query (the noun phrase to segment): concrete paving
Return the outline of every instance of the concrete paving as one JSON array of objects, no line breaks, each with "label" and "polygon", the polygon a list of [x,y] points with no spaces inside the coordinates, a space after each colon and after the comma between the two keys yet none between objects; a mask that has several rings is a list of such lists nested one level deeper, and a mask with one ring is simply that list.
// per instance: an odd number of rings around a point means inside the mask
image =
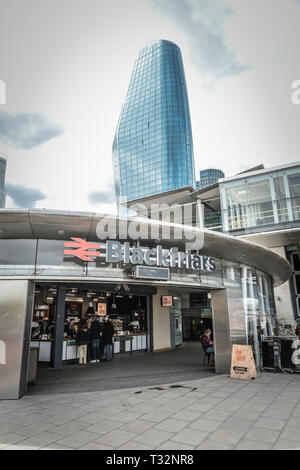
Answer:
[{"label": "concrete paving", "polygon": [[89,363],[83,366],[76,363],[66,364],[58,371],[46,366],[39,367],[37,377],[37,386],[29,387],[28,394],[42,394],[76,392],[86,392],[155,385],[196,379],[214,374],[214,369],[203,364],[203,351],[199,340],[186,342],[181,346],[173,350],[152,353],[134,352],[132,356],[116,354],[113,361],[96,364]]},{"label": "concrete paving", "polygon": [[102,390],[78,392],[28,395],[18,401],[0,401],[0,449],[7,450],[41,449],[132,450],[213,450],[300,449],[300,375],[280,374],[265,371],[252,381],[245,381],[233,379],[225,375],[213,375],[187,381],[150,386],[125,388],[116,390]]}]

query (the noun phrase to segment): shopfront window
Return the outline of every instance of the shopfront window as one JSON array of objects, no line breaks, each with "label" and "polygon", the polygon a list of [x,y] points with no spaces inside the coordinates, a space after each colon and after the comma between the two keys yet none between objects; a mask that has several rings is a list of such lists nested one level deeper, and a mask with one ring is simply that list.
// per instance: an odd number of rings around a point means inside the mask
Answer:
[{"label": "shopfront window", "polygon": [[7,240],[0,240],[0,275],[35,275],[35,270],[36,246],[37,244],[36,240],[14,240],[11,239]]}]

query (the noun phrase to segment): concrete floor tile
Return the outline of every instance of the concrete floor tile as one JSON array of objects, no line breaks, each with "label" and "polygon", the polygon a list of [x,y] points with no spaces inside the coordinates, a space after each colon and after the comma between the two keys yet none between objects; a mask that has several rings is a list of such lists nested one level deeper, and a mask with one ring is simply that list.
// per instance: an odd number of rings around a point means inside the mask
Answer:
[{"label": "concrete floor tile", "polygon": [[61,437],[63,436],[59,436],[59,440],[57,440],[56,445],[60,445],[70,447],[74,449],[79,449],[86,445],[87,444],[92,442],[99,438],[99,434],[86,431],[80,431],[64,438]]},{"label": "concrete floor tile", "polygon": [[90,442],[92,443],[89,443],[80,448],[79,450],[116,450],[115,447],[112,447],[108,445],[104,444],[97,444],[94,442]]},{"label": "concrete floor tile", "polygon": [[159,423],[171,416],[173,415],[174,411],[171,410],[167,411],[161,411],[160,409],[157,411],[151,412],[146,414],[141,417],[142,420],[147,420],[155,423]]},{"label": "concrete floor tile", "polygon": [[197,446],[205,439],[206,439],[209,433],[205,431],[187,428],[186,428],[181,431],[175,434],[171,439],[173,441],[193,446]]},{"label": "concrete floor tile", "polygon": [[154,447],[141,442],[133,441],[129,441],[122,445],[118,450],[154,450]]},{"label": "concrete floor tile", "polygon": [[182,430],[183,428],[187,426],[187,424],[186,422],[182,420],[178,420],[171,418],[169,418],[156,425],[153,429],[155,429],[172,432],[178,432]]},{"label": "concrete floor tile", "polygon": [[97,433],[103,435],[116,429],[121,427],[122,423],[115,421],[105,420],[90,426],[84,429],[87,431],[93,433]]},{"label": "concrete floor tile", "polygon": [[122,445],[129,441],[135,440],[134,439],[137,434],[117,429],[117,430],[110,432],[107,434],[102,436],[96,440],[95,441],[96,444],[105,445],[112,446],[110,447],[118,448]]},{"label": "concrete floor tile", "polygon": [[156,426],[156,423],[150,421],[139,419],[138,419],[122,425],[119,429],[122,430],[131,432],[136,433],[142,433]]},{"label": "concrete floor tile", "polygon": [[121,423],[128,423],[135,420],[139,419],[141,415],[133,412],[125,411],[126,412],[121,412],[114,416],[117,421]]},{"label": "concrete floor tile", "polygon": [[280,431],[281,431],[284,426],[285,426],[286,422],[285,420],[276,419],[263,416],[262,416],[255,422],[255,426],[258,427],[266,428],[275,430]]},{"label": "concrete floor tile", "polygon": [[276,442],[274,446],[271,448],[274,450],[300,450],[300,443],[296,441],[287,439],[279,438]]},{"label": "concrete floor tile", "polygon": [[39,433],[38,435],[27,438],[24,441],[24,436],[21,438],[23,439],[20,444],[23,448],[38,449],[43,447],[48,446],[56,441],[62,437],[52,432],[44,431],[46,432]]},{"label": "concrete floor tile", "polygon": [[138,442],[141,442],[148,445],[155,446],[155,448],[164,442],[171,439],[173,437],[173,433],[155,429],[151,429],[137,436],[134,440]]},{"label": "concrete floor tile", "polygon": [[230,417],[228,416],[231,416],[233,412],[231,411],[221,410],[217,410],[211,409],[213,410],[210,410],[201,416],[206,419],[213,419],[221,421],[224,421]]},{"label": "concrete floor tile", "polygon": [[256,441],[246,439],[242,439],[234,448],[234,450],[268,450],[272,448],[272,445],[267,443]]},{"label": "concrete floor tile", "polygon": [[39,422],[34,425],[33,425],[18,427],[17,433],[21,435],[25,438],[29,438],[37,435],[44,431],[50,432],[56,429],[56,425],[50,424],[46,422]]},{"label": "concrete floor tile", "polygon": [[223,427],[220,427],[209,436],[209,440],[214,440],[218,442],[222,442],[233,446],[237,444],[243,437],[245,435],[245,431],[242,431],[234,429],[230,427],[226,427],[222,426]]},{"label": "concrete floor tile", "polygon": [[56,426],[54,430],[52,431],[64,437],[75,433],[79,431],[83,430],[89,426],[89,424],[77,421],[72,421],[70,422],[60,426]]},{"label": "concrete floor tile", "polygon": [[276,408],[270,407],[265,410],[264,411],[262,414],[263,417],[267,417],[275,419],[283,420],[287,420],[291,415],[292,411],[291,410],[281,406],[280,408],[279,406]]},{"label": "concrete floor tile", "polygon": [[256,421],[261,415],[261,412],[257,410],[250,410],[242,407],[237,410],[238,411],[233,412],[231,416],[234,418],[240,418],[248,420],[252,422]]},{"label": "concrete floor tile", "polygon": [[188,424],[188,427],[192,429],[200,430],[208,432],[211,432],[217,429],[222,423],[220,421],[212,419],[208,419],[200,417],[200,418]]},{"label": "concrete floor tile", "polygon": [[195,449],[200,450],[232,450],[233,446],[229,444],[226,444],[222,442],[215,441],[208,439],[206,440],[205,440]]},{"label": "concrete floor tile", "polygon": [[182,450],[191,450],[195,449],[195,447],[190,445],[174,441],[170,440],[160,445],[155,449],[158,450],[173,450],[177,451]]},{"label": "concrete floor tile", "polygon": [[231,416],[226,420],[222,423],[222,427],[227,428],[225,427],[238,431],[249,431],[253,425],[253,421],[250,421],[246,419]]},{"label": "concrete floor tile", "polygon": [[10,445],[12,445],[24,440],[25,439],[24,436],[22,436],[18,434],[10,432],[9,433],[3,434],[0,437],[0,449],[2,449]]},{"label": "concrete floor tile", "polygon": [[92,412],[78,418],[77,417],[77,421],[84,423],[91,424],[95,424],[103,421],[107,419],[107,415],[102,412],[104,411],[98,411],[96,412]]},{"label": "concrete floor tile", "polygon": [[[8,432],[12,432],[15,430],[20,428],[21,426],[17,424],[9,422],[2,422],[0,421],[0,437],[3,433],[4,434],[7,434]],[[0,438],[0,442],[1,440],[1,436]]]},{"label": "concrete floor tile", "polygon": [[204,412],[200,411],[195,411],[188,409],[184,409],[176,413],[172,416],[175,419],[177,419],[185,421],[192,422],[200,417]]},{"label": "concrete floor tile", "polygon": [[247,439],[266,443],[274,444],[280,434],[280,431],[273,430],[268,428],[264,428],[253,426],[249,432],[244,436],[246,440]]},{"label": "concrete floor tile", "polygon": [[286,425],[283,429],[280,435],[280,438],[284,439],[295,440],[295,441],[300,442],[300,430],[298,426],[290,426]]},{"label": "concrete floor tile", "polygon": [[300,432],[300,416],[293,416],[293,415],[286,421],[286,425],[289,426],[294,426],[299,428],[299,434]]}]

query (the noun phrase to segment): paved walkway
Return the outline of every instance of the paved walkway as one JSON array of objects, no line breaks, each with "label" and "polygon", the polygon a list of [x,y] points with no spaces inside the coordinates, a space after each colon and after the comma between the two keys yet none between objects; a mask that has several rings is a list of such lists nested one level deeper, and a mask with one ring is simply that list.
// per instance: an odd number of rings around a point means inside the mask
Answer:
[{"label": "paved walkway", "polygon": [[144,449],[155,450],[232,449],[300,449],[300,375],[264,373],[251,382],[231,379],[227,376],[213,376],[169,385],[141,387],[118,390],[27,396],[18,401],[0,401],[0,448],[5,450],[16,449],[80,449],[135,450]]},{"label": "paved walkway", "polygon": [[199,340],[185,342],[180,347],[167,351],[150,353],[140,352],[134,352],[132,356],[116,354],[114,361],[97,364],[78,365],[78,363],[64,365],[61,370],[55,370],[48,367],[38,367],[37,386],[29,387],[29,394],[38,394],[88,392],[110,390],[133,387],[142,387],[187,381],[214,375],[214,368],[203,364],[203,351]]}]

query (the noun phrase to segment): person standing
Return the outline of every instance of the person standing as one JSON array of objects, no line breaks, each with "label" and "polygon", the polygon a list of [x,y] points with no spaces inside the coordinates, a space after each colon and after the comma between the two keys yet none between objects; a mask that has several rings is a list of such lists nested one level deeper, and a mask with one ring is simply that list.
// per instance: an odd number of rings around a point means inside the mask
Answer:
[{"label": "person standing", "polygon": [[79,351],[79,364],[86,364],[87,362],[87,350],[89,342],[89,335],[88,328],[86,323],[84,323],[79,326],[78,331],[76,335],[76,343],[78,347]]},{"label": "person standing", "polygon": [[204,333],[201,337],[200,339],[204,350],[206,353],[207,354],[213,354],[214,352],[214,344],[212,340],[211,339],[211,335],[212,333],[210,329],[208,328],[207,328]]},{"label": "person standing", "polygon": [[100,361],[100,346],[101,338],[100,340],[101,327],[100,323],[96,317],[94,317],[96,316],[92,317],[92,321],[90,329],[90,336],[91,344],[90,342],[91,350],[91,363],[99,363]]},{"label": "person standing", "polygon": [[108,361],[112,360],[112,345],[113,341],[114,327],[112,323],[110,322],[109,317],[105,317],[104,322],[102,333],[102,339],[104,347],[106,358],[107,362]]},{"label": "person standing", "polygon": [[67,336],[73,338],[75,335],[75,321],[74,319],[70,319],[69,323],[67,324],[65,329],[65,333],[67,333]]},{"label": "person standing", "polygon": [[[200,339],[203,349],[205,353],[204,360],[206,355],[208,358],[208,364],[210,361],[210,356],[212,355],[213,359],[214,357],[214,343],[211,338],[212,332],[208,327],[204,332]],[[211,365],[214,366],[214,358]]]}]

